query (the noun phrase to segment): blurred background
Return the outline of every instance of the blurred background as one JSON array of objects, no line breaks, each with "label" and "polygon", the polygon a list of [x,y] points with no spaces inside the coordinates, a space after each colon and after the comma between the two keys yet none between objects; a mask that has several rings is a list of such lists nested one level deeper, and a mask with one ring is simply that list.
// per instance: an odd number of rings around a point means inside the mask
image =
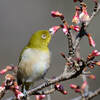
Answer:
[{"label": "blurred background", "polygon": [[[54,25],[56,25],[61,24],[60,20],[55,18],[52,18],[50,12],[53,10],[57,10],[63,13],[64,14],[66,19],[70,25],[72,24],[71,21],[73,17],[75,10],[75,6],[79,3],[73,3],[73,0],[0,0],[0,69],[2,69],[7,65],[12,64],[17,65],[18,60],[20,53],[22,49],[27,43],[30,37],[35,31],[43,29],[48,29]],[[61,57],[60,53],[63,52],[67,54],[67,40],[61,30],[54,35],[50,44],[49,47],[52,53],[51,66],[51,67],[47,75],[47,77],[51,77],[60,75],[60,73],[62,73],[64,68],[65,60]],[[79,95],[75,93],[69,88],[69,84],[72,83],[78,84],[82,84],[83,81],[82,81],[81,77],[76,78],[78,79],[74,79],[67,81],[61,83],[64,84],[65,88],[69,93],[68,95],[64,95],[58,92],[51,94],[51,100],[70,100],[75,97]],[[88,32],[92,34],[94,41],[95,39],[96,45],[96,49],[100,51],[100,11],[99,13],[94,19],[89,26],[87,30]],[[95,81],[90,79],[88,80],[89,84],[89,90],[95,91],[94,90],[100,87],[100,67],[96,66],[95,69],[91,70],[91,71],[95,76],[96,74],[96,79]],[[81,56],[85,57],[84,58],[94,49],[89,46],[87,37],[85,37],[81,40],[80,44],[81,48]],[[92,12],[94,4],[92,1],[93,0],[87,0],[88,9],[89,15]],[[1,85],[4,79],[4,76],[0,76],[0,85]],[[7,95],[4,96],[3,100],[5,100],[11,93],[8,91]],[[98,96],[93,99],[94,100],[100,100],[100,96]],[[39,83],[36,83],[36,85],[39,85]],[[33,100],[34,97],[32,97],[32,100]],[[97,58],[100,59],[100,57]]]}]

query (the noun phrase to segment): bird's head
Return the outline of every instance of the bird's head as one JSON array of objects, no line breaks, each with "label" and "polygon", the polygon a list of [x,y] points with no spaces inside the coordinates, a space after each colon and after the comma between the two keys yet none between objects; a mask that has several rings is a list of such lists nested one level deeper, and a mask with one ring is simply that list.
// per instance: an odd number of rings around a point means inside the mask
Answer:
[{"label": "bird's head", "polygon": [[48,43],[49,44],[51,39],[51,35],[48,30],[40,30],[36,32],[32,35],[32,36],[28,44],[28,47],[35,48],[44,48],[48,47]]}]

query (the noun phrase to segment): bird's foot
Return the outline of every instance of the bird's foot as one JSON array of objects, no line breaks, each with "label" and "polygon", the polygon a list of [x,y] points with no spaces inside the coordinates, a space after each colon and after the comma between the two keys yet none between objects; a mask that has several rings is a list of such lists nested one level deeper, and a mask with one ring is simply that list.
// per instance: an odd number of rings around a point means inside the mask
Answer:
[{"label": "bird's foot", "polygon": [[46,84],[47,86],[50,81],[51,83],[51,79],[49,79],[45,77],[46,78],[43,78]]},{"label": "bird's foot", "polygon": [[22,91],[24,95],[24,99],[27,100],[27,95],[28,97],[27,92],[25,88],[25,86],[23,86],[23,90]]}]

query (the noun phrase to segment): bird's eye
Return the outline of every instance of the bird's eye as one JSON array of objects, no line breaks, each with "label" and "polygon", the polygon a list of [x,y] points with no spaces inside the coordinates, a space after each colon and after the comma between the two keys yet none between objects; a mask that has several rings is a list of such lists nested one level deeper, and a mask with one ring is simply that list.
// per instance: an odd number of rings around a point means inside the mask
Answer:
[{"label": "bird's eye", "polygon": [[42,36],[42,39],[46,39],[46,34],[42,34],[41,38]]}]

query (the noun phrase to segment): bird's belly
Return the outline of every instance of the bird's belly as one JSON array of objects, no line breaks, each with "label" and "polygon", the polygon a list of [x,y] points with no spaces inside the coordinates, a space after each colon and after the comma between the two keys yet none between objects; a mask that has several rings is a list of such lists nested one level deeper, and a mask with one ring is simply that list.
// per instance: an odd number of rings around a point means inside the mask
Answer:
[{"label": "bird's belly", "polygon": [[32,67],[32,75],[30,75],[30,78],[26,81],[32,81],[30,80],[34,81],[39,79],[44,76],[44,75],[47,71],[49,67],[49,64],[48,63],[43,61],[39,61],[39,63],[33,64]]},{"label": "bird's belly", "polygon": [[50,55],[48,53],[38,52],[40,53],[35,52],[31,53],[31,56],[29,52],[29,55],[28,53],[24,54],[24,55],[20,63],[19,62],[20,75],[22,76],[21,80],[22,79],[27,82],[33,82],[39,79],[44,76],[44,75],[48,69],[49,67],[50,59]]}]

